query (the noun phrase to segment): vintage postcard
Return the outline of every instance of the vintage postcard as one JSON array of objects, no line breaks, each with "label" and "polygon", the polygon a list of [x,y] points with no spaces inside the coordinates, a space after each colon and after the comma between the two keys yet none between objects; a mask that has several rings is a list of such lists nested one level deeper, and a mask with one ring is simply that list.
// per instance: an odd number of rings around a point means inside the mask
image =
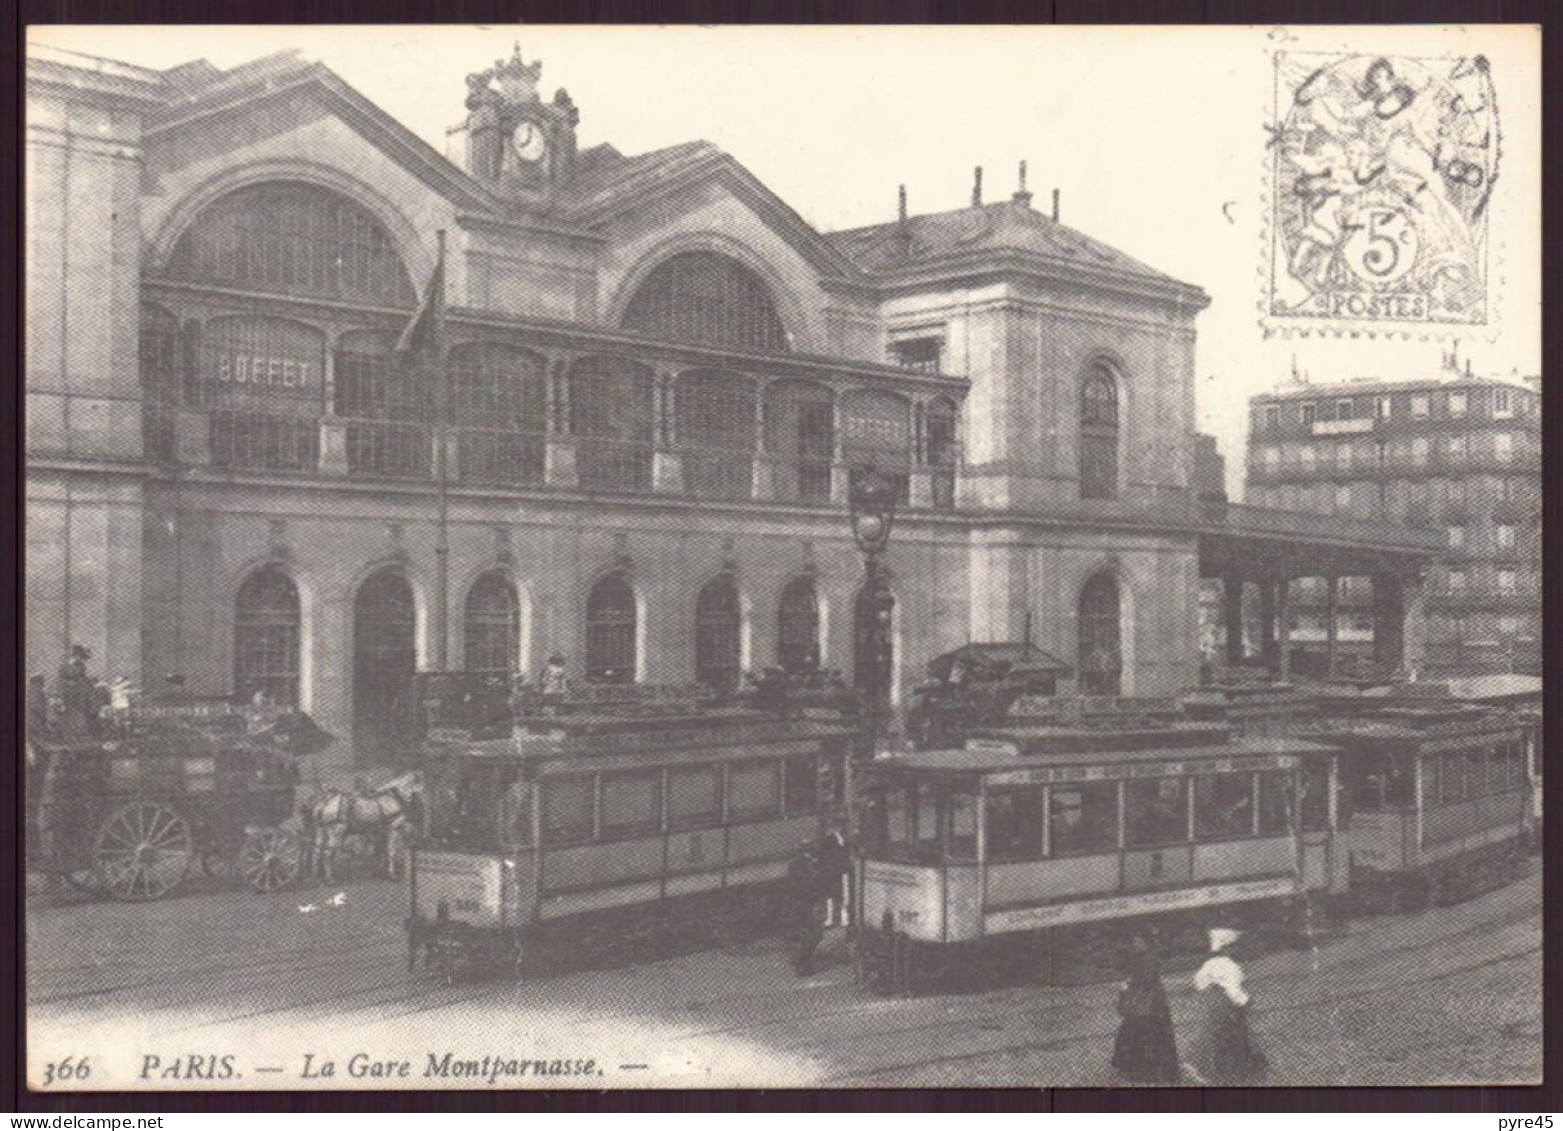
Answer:
[{"label": "vintage postcard", "polygon": [[32,27],[26,55],[26,1060],[34,1091],[1506,1084],[1541,1080],[1540,29],[1515,26],[1241,28],[447,27]]}]

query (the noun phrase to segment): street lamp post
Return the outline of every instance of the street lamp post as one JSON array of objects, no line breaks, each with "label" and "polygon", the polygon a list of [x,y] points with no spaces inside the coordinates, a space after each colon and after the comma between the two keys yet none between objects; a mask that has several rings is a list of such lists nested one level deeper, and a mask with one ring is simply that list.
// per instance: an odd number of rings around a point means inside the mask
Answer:
[{"label": "street lamp post", "polygon": [[879,559],[887,547],[895,515],[897,496],[895,483],[871,465],[853,475],[849,493],[850,520],[855,541],[864,558],[865,582],[861,601],[866,602],[869,616],[856,626],[860,637],[857,644],[863,651],[854,676],[867,713],[872,753],[876,752],[883,733],[885,716],[888,710],[891,673],[890,630],[893,600],[881,575]]}]

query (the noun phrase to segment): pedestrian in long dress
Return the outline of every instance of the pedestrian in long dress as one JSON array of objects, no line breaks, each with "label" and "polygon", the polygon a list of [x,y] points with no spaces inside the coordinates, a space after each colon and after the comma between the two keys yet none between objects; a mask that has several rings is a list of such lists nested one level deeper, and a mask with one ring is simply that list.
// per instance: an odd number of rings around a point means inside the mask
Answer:
[{"label": "pedestrian in long dress", "polygon": [[1209,931],[1210,955],[1193,978],[1200,1006],[1199,1036],[1195,1047],[1194,1064],[1203,1081],[1213,1084],[1234,1084],[1252,1082],[1263,1075],[1267,1067],[1267,1059],[1255,1042],[1250,1025],[1250,997],[1243,987],[1243,970],[1228,951],[1240,935],[1237,931],[1223,928]]},{"label": "pedestrian in long dress", "polygon": [[1181,1074],[1169,1002],[1160,977],[1157,956],[1151,940],[1144,935],[1137,935],[1132,942],[1127,964],[1128,979],[1121,988],[1117,1008],[1121,1018],[1113,1053],[1113,1066],[1128,1080],[1139,1083],[1177,1083]]}]

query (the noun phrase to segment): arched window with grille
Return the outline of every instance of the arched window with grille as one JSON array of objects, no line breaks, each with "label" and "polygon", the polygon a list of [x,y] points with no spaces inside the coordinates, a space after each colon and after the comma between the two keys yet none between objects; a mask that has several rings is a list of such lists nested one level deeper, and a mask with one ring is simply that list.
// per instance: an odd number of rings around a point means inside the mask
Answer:
[{"label": "arched window with grille", "polygon": [[1120,421],[1118,384],[1114,373],[1104,364],[1096,364],[1090,369],[1081,385],[1079,469],[1081,496],[1087,499],[1107,499],[1118,495],[1118,474]]},{"label": "arched window with grille", "polygon": [[1083,586],[1079,597],[1078,632],[1080,691],[1087,695],[1121,695],[1122,673],[1120,598],[1117,580],[1110,572],[1094,574]]},{"label": "arched window with grille", "polygon": [[830,499],[832,467],[835,450],[835,408],[833,394],[828,386],[797,380],[771,381],[766,390],[765,417],[767,457],[774,461],[776,497],[783,502],[827,503]]},{"label": "arched window with grille", "polygon": [[585,672],[587,681],[605,683],[632,683],[636,681],[638,616],[637,605],[633,589],[623,574],[610,574],[597,582],[589,593],[586,609],[586,655]]},{"label": "arched window with grille", "polygon": [[427,385],[414,368],[395,365],[391,335],[382,331],[356,330],[341,334],[334,353],[333,407],[337,416],[347,421],[345,435],[349,474],[420,478],[430,477],[432,454],[432,399]]},{"label": "arched window with grille", "polygon": [[755,272],[729,257],[709,251],[693,251],[673,255],[651,271],[631,297],[622,320],[624,329],[665,340],[772,353],[788,351],[788,339],[768,286]]},{"label": "arched window with grille", "polygon": [[296,706],[300,702],[301,640],[301,613],[297,588],[289,576],[279,568],[267,566],[251,574],[240,587],[235,603],[234,652],[234,690],[241,702],[250,702],[259,693],[277,705]]},{"label": "arched window with grille", "polygon": [[451,384],[451,421],[459,430],[460,479],[465,482],[496,484],[540,483],[544,477],[547,400],[544,361],[533,353],[500,343],[462,343],[451,350],[449,368]]},{"label": "arched window with grille", "polygon": [[145,303],[141,307],[139,347],[140,376],[144,400],[144,445],[147,458],[160,461],[172,461],[176,454],[174,434],[176,409],[184,400],[184,370],[179,319],[161,306]]},{"label": "arched window with grille", "polygon": [[181,236],[168,262],[167,274],[180,279],[242,289],[357,301],[377,305],[411,308],[415,298],[405,266],[388,231],[367,209],[338,193],[299,182],[270,182],[237,189],[209,205]]},{"label": "arched window with grille", "polygon": [[590,490],[645,492],[651,490],[655,429],[654,375],[643,365],[621,358],[586,358],[571,367],[569,390],[571,427],[577,439],[577,468],[581,487]]},{"label": "arched window with grille", "polygon": [[492,572],[481,576],[468,592],[465,621],[465,667],[468,671],[510,675],[517,670],[519,662],[521,625],[519,600],[514,584],[502,573]]},{"label": "arched window with grille", "polygon": [[722,694],[729,694],[737,689],[741,675],[742,629],[742,615],[739,591],[732,575],[722,574],[708,582],[699,593],[696,609],[696,680]]},{"label": "arched window with grille", "polygon": [[757,440],[756,393],[752,380],[737,374],[706,370],[684,374],[674,388],[677,444],[683,455],[683,469],[688,493],[705,498],[747,499],[752,493],[753,464]]},{"label": "arched window with grille", "polygon": [[778,608],[777,661],[783,669],[790,672],[811,671],[820,666],[821,654],[819,636],[819,607],[815,583],[813,577],[803,576],[793,580],[783,589]]}]

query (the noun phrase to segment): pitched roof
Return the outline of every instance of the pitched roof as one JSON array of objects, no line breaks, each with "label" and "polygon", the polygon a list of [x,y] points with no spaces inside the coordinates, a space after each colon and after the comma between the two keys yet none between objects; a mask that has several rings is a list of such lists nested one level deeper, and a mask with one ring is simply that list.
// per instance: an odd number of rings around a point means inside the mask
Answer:
[{"label": "pitched roof", "polygon": [[910,217],[904,225],[892,222],[825,234],[827,239],[867,271],[876,274],[892,274],[962,258],[974,252],[1013,251],[1056,263],[1163,284],[1188,286],[1110,246],[1061,223],[1019,201],[1011,200]]}]

